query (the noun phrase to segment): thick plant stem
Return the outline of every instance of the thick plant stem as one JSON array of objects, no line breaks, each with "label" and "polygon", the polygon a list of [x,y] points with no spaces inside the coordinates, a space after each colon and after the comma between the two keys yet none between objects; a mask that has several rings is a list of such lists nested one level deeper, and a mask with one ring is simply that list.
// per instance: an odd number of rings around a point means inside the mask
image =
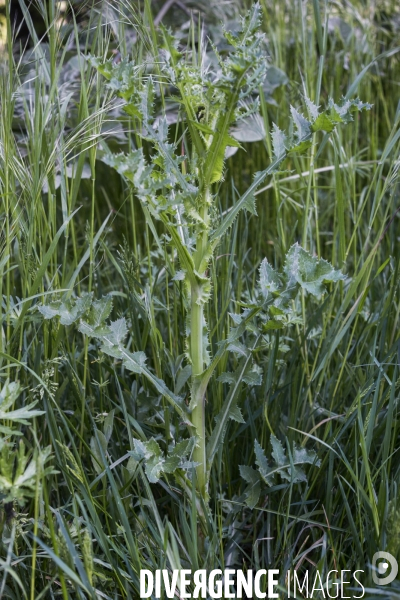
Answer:
[{"label": "thick plant stem", "polygon": [[[192,402],[194,406],[192,414],[192,420],[198,440],[194,451],[193,458],[199,465],[197,469],[197,487],[201,496],[206,500],[207,490],[207,472],[205,426],[205,398],[199,389],[199,377],[202,373],[204,368],[204,350],[203,346],[204,322],[204,293],[203,284],[199,282],[191,285],[191,316],[190,351],[192,363]],[[206,267],[206,257],[208,242],[208,224],[209,219],[208,210],[210,199],[210,192],[206,190],[202,198],[200,212],[204,225],[204,229],[198,232],[194,257],[195,266],[200,276],[204,276],[204,271]]]},{"label": "thick plant stem", "polygon": [[205,498],[206,490],[206,455],[205,432],[205,408],[204,397],[199,396],[198,392],[199,388],[196,378],[203,372],[203,305],[195,303],[198,298],[199,290],[192,287],[191,294],[191,328],[190,349],[192,361],[192,400],[195,405],[192,415],[192,420],[198,440],[194,452],[193,458],[195,462],[200,463],[197,469],[197,486],[201,495]]}]

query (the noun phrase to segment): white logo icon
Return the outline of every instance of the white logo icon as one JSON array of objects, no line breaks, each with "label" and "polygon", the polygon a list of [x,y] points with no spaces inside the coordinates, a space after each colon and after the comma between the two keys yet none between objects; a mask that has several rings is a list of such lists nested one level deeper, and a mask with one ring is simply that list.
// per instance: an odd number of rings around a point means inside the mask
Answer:
[{"label": "white logo icon", "polygon": [[389,584],[394,581],[398,573],[398,565],[397,561],[394,556],[387,552],[381,551],[375,553],[372,559],[372,577],[374,582],[378,585],[385,585]]}]

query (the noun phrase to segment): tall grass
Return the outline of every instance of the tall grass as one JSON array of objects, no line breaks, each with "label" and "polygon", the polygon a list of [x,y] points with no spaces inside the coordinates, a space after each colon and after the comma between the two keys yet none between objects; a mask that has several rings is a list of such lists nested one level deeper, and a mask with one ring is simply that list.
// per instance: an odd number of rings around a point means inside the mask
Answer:
[{"label": "tall grass", "polygon": [[[2,397],[13,399],[0,424],[14,433],[0,431],[1,559],[0,598],[137,598],[140,568],[256,568],[304,569],[316,566],[323,576],[333,569],[363,569],[370,597],[399,597],[398,585],[375,591],[369,564],[375,551],[386,549],[400,559],[399,484],[399,199],[398,8],[394,1],[372,5],[356,0],[343,4],[270,2],[262,4],[269,59],[281,84],[260,89],[264,139],[248,143],[227,161],[224,181],[218,185],[218,214],[226,215],[251,182],[254,172],[264,170],[272,161],[271,126],[287,129],[290,104],[304,111],[304,94],[323,107],[329,97],[358,95],[374,107],[300,156],[294,155],[257,193],[257,216],[242,211],[209,265],[212,296],[204,311],[213,355],[232,330],[233,319],[253,297],[263,257],[280,271],[287,251],[296,241],[346,274],[347,279],[331,286],[320,303],[305,294],[296,298],[297,323],[264,336],[251,353],[263,380],[260,385],[244,384],[236,397],[245,423],[230,420],[210,473],[208,507],[182,476],[164,475],[157,484],[149,484],[144,465],[135,461],[135,440],[157,439],[164,454],[185,431],[182,421],[148,379],[106,355],[74,326],[43,318],[38,307],[62,298],[70,302],[90,291],[96,300],[108,294],[111,319],[127,318],[129,352],[146,352],[148,370],[189,403],[189,376],[185,327],[186,299],[178,257],[161,224],[153,224],[133,190],[104,160],[108,151],[127,151],[140,145],[138,117],[125,115],[86,56],[130,55],[151,70],[158,43],[157,18],[162,4],[116,2],[95,6],[81,25],[71,20],[60,28],[59,4],[43,6],[48,32],[46,42],[37,39],[27,11],[33,45],[22,53],[14,44],[11,20],[2,59],[0,88],[1,306],[0,366]],[[278,477],[250,509],[239,465],[255,468],[254,439],[271,457],[271,433],[282,442],[289,457],[295,446],[315,452],[320,462],[306,465],[307,481],[298,483]],[[205,426],[209,433],[230,389],[226,374],[240,365],[240,354],[222,358],[207,390]],[[163,19],[180,25],[181,45],[197,43],[202,27],[220,43],[219,22],[225,13],[206,11],[187,36],[187,14],[173,6]],[[37,466],[26,486],[17,485],[14,472],[23,465],[20,440],[27,460]],[[249,7],[244,3],[229,6],[228,25]],[[179,111],[169,98],[161,97],[156,106]],[[7,380],[22,385],[17,395],[4,386]],[[183,131],[179,123],[170,130],[178,141]]]}]

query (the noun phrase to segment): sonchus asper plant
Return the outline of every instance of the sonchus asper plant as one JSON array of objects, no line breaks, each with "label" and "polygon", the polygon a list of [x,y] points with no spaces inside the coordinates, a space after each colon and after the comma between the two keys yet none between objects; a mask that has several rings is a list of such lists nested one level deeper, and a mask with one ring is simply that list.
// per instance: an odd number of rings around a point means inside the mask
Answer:
[{"label": "sonchus asper plant", "polygon": [[[264,38],[260,30],[261,11],[257,3],[242,21],[240,32],[223,34],[230,49],[223,57],[215,48],[215,67],[205,63],[202,41],[197,53],[182,50],[166,30],[162,30],[161,49],[156,76],[148,75],[142,65],[124,59],[118,65],[111,60],[91,58],[91,62],[108,81],[110,87],[123,101],[124,110],[140,124],[138,134],[152,150],[148,159],[140,146],[128,154],[108,155],[106,161],[126,179],[143,205],[147,218],[162,222],[180,261],[179,277],[184,280],[187,298],[187,357],[191,367],[191,397],[189,406],[148,369],[144,352],[130,353],[124,346],[127,328],[124,318],[106,325],[105,320],[111,312],[111,298],[93,301],[89,294],[80,299],[54,302],[40,309],[46,319],[58,315],[66,325],[78,320],[81,332],[100,339],[103,352],[122,360],[127,368],[146,377],[174,408],[188,426],[191,438],[178,442],[173,453],[165,458],[156,440],[135,442],[135,457],[144,460],[149,481],[157,481],[161,474],[196,465],[198,492],[207,499],[208,478],[213,460],[223,440],[228,420],[244,421],[236,402],[240,384],[261,378],[257,368],[252,365],[252,350],[273,331],[288,325],[294,320],[293,302],[300,288],[318,297],[322,294],[325,282],[335,282],[344,277],[326,261],[313,257],[296,244],[289,250],[282,273],[277,273],[265,259],[261,265],[258,289],[241,315],[233,315],[235,325],[214,356],[210,355],[205,309],[212,293],[208,268],[220,241],[227,233],[241,210],[255,214],[255,191],[268,176],[278,171],[287,155],[305,152],[312,144],[313,135],[320,130],[329,133],[339,124],[352,121],[352,113],[370,107],[357,100],[330,101],[324,113],[306,97],[308,119],[292,107],[290,136],[274,125],[272,133],[273,161],[266,169],[255,174],[252,184],[231,209],[223,216],[218,216],[217,188],[224,175],[224,162],[228,146],[240,146],[231,134],[232,126],[258,110],[258,91],[268,70]],[[237,371],[225,375],[224,380],[231,383],[231,388],[211,433],[206,432],[205,405],[208,383],[222,357],[232,350],[242,356]],[[166,115],[157,116],[153,104],[162,87],[164,97],[169,92],[180,105],[180,119],[186,129],[184,138],[185,156],[181,152],[181,142],[172,144]],[[249,505],[258,497],[260,486],[259,476],[245,469],[242,473],[252,489]],[[261,478],[269,483],[265,457],[258,460]],[[287,473],[287,466],[283,459],[276,472]],[[301,462],[310,462],[310,456],[302,456]],[[212,398],[208,398],[208,405],[213,411]]]}]

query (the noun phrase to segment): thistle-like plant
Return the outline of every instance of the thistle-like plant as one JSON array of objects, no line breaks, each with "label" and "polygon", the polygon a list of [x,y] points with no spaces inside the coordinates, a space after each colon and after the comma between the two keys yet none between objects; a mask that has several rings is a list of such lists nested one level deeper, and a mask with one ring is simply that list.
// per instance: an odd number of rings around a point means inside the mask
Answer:
[{"label": "thistle-like plant", "polygon": [[[40,308],[44,318],[59,316],[64,324],[79,322],[79,331],[100,340],[102,351],[123,361],[125,367],[146,377],[173,407],[188,426],[191,440],[179,443],[170,455],[165,457],[155,439],[135,444],[134,456],[145,461],[149,481],[156,481],[162,472],[169,473],[196,465],[198,492],[207,499],[208,477],[214,457],[223,440],[229,419],[244,420],[236,403],[241,382],[257,384],[261,376],[252,362],[252,350],[272,332],[293,322],[293,301],[300,289],[319,297],[324,290],[324,282],[336,282],[344,277],[324,260],[313,257],[296,244],[289,250],[282,273],[277,273],[265,259],[261,265],[258,289],[241,315],[232,315],[235,325],[214,356],[210,355],[205,309],[212,293],[209,271],[210,262],[220,241],[227,233],[242,209],[255,214],[255,191],[268,175],[278,171],[283,160],[290,154],[304,152],[311,146],[314,133],[321,131],[329,133],[339,124],[352,120],[351,113],[370,107],[357,100],[344,99],[337,104],[331,100],[323,113],[306,97],[308,119],[292,107],[290,136],[274,125],[272,133],[273,152],[272,163],[263,171],[255,174],[253,182],[226,215],[218,215],[217,184],[224,178],[224,164],[227,148],[240,146],[232,135],[232,128],[237,122],[258,110],[257,92],[267,72],[264,36],[260,31],[261,9],[257,3],[243,20],[239,32],[224,32],[229,50],[222,55],[214,48],[215,62],[206,65],[203,41],[199,40],[199,51],[179,49],[177,43],[165,29],[161,33],[161,49],[156,73],[151,75],[140,65],[126,59],[117,64],[112,60],[89,58],[91,62],[108,81],[110,87],[123,101],[123,108],[138,125],[138,134],[150,152],[139,147],[128,154],[108,155],[103,159],[128,181],[140,201],[153,231],[153,220],[162,223],[178,256],[181,270],[177,276],[185,282],[187,319],[187,356],[191,369],[191,397],[189,406],[151,372],[143,352],[130,353],[123,343],[128,331],[124,318],[107,324],[106,320],[111,311],[111,299],[94,301],[91,296],[54,302]],[[215,415],[215,427],[206,435],[205,402],[208,384],[220,360],[228,352],[234,352],[241,357],[236,372],[224,374],[223,378],[231,387],[220,413]],[[178,142],[173,143],[165,113],[156,115],[155,98],[160,95],[172,97],[180,106],[179,118],[185,132]],[[289,466],[282,463],[279,470],[286,473]],[[213,412],[212,397],[207,402]]]}]

